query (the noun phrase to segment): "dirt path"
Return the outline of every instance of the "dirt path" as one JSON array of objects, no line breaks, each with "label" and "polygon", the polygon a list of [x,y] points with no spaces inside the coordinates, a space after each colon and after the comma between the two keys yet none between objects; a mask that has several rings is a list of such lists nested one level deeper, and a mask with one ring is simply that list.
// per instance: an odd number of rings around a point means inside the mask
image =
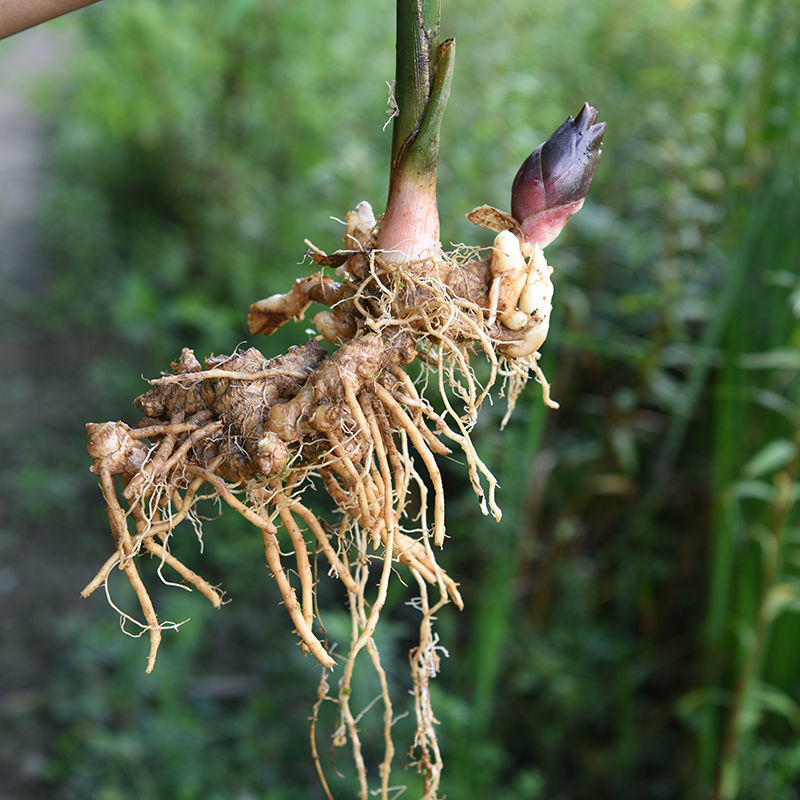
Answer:
[{"label": "dirt path", "polygon": [[[57,69],[70,45],[61,25],[55,30],[39,27],[0,43],[0,361],[4,367],[0,385],[0,550],[0,790],[0,798],[34,798],[44,796],[42,779],[52,735],[42,712],[63,642],[59,617],[78,604],[78,588],[84,569],[69,542],[69,530],[48,523],[58,512],[51,507],[59,500],[43,494],[40,510],[28,508],[35,491],[20,491],[46,471],[38,453],[46,448],[36,444],[35,436],[47,436],[64,420],[56,398],[64,370],[75,370],[69,359],[52,358],[51,338],[36,329],[36,320],[25,311],[38,300],[50,272],[40,237],[39,212],[46,169],[46,125],[29,100],[34,83],[47,73]],[[60,361],[52,376],[45,377],[52,361]]]},{"label": "dirt path", "polygon": [[3,292],[0,301],[6,307],[20,299],[20,293],[30,287],[43,260],[37,237],[36,215],[44,168],[43,138],[44,134],[43,122],[29,101],[30,90],[37,80],[57,66],[66,49],[66,39],[43,28],[37,28],[13,38],[0,42],[0,282],[12,293]]}]

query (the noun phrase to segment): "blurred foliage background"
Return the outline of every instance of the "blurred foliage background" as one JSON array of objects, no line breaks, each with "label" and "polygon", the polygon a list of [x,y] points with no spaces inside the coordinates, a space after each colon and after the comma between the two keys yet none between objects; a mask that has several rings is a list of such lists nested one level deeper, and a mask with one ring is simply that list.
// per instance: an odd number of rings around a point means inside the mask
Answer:
[{"label": "blurred foliage background", "polygon": [[[532,384],[505,433],[498,432],[503,402],[484,412],[477,433],[478,450],[501,478],[504,523],[482,518],[459,463],[447,463],[449,541],[442,561],[461,582],[466,611],[443,610],[438,627],[449,656],[435,685],[448,798],[538,799],[800,798],[800,531],[796,509],[800,460],[800,195],[796,179],[800,154],[800,8],[794,0],[582,2],[444,0],[442,34],[458,38],[456,78],[442,133],[440,208],[444,240],[490,243],[463,215],[480,202],[508,208],[512,175],[533,148],[588,99],[608,123],[604,154],[586,205],[547,255],[556,268],[555,320],[542,359],[561,410],[549,412]],[[146,643],[122,636],[102,597],[53,607],[44,601],[59,582],[72,599],[112,546],[84,448],[83,421],[138,418],[129,400],[186,345],[205,356],[249,342],[273,356],[306,336],[304,325],[286,326],[271,340],[246,340],[246,307],[305,273],[303,238],[334,250],[342,231],[334,220],[364,198],[380,209],[387,189],[389,134],[381,132],[394,59],[393,2],[294,0],[116,0],[57,24],[75,30],[70,58],[35,94],[50,133],[40,224],[49,258],[35,283],[21,276],[6,289],[0,335],[17,346],[37,389],[34,402],[4,397],[1,553],[9,634],[2,748],[8,797],[99,798],[321,798],[308,750],[306,724],[319,673],[297,648],[266,572],[259,542],[239,519],[209,522],[202,559],[187,535],[185,556],[233,599],[220,613],[178,590],[158,592],[167,618],[192,621],[166,638],[154,676],[143,675]],[[399,697],[407,690],[406,646],[415,616],[397,591],[382,636]],[[347,624],[333,593],[325,619],[333,636]],[[328,770],[335,792],[350,797],[349,782]],[[399,770],[412,798],[420,795],[412,772]],[[41,758],[15,772],[32,751]]]}]

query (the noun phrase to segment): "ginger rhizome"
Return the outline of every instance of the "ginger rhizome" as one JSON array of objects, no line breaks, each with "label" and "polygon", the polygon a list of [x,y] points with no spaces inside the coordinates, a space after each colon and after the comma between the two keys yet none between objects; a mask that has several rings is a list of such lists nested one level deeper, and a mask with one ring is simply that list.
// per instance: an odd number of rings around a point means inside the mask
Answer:
[{"label": "ginger rhizome", "polygon": [[[384,723],[383,757],[379,769],[380,795],[387,798],[394,748],[391,729],[395,716],[384,669],[373,637],[394,575],[415,589],[420,618],[420,640],[409,655],[417,729],[411,751],[425,782],[425,797],[436,797],[442,768],[429,689],[443,651],[432,625],[444,604],[463,605],[456,579],[440,567],[436,554],[446,543],[446,500],[437,458],[451,453],[462,459],[482,512],[500,519],[496,480],[477,452],[470,435],[481,405],[498,382],[509,400],[505,422],[530,374],[542,385],[544,403],[556,408],[537,360],[547,334],[553,293],[551,273],[539,241],[529,239],[520,221],[486,205],[473,211],[470,220],[498,232],[491,249],[459,247],[449,254],[416,240],[418,251],[405,258],[382,248],[381,225],[366,202],[347,215],[344,248],[329,255],[308,242],[314,269],[287,292],[253,303],[247,320],[251,333],[269,334],[290,320],[301,320],[312,302],[326,306],[310,320],[319,335],[277,357],[267,358],[254,348],[199,362],[189,348],[134,402],[143,416],[134,428],[120,421],[87,425],[90,456],[106,503],[115,550],[82,594],[106,587],[113,570],[123,570],[137,594],[143,618],[123,617],[150,636],[147,672],[153,669],[163,627],[136,564],[141,556],[156,558],[163,581],[178,579],[220,607],[223,594],[170,552],[171,537],[181,529],[200,529],[199,501],[211,497],[237,513],[260,532],[268,565],[303,651],[315,657],[323,669],[311,725],[315,756],[319,707],[327,699],[338,704],[338,723],[332,743],[350,746],[363,799],[371,792],[359,731],[360,710],[351,708],[353,669],[362,651],[379,677]],[[333,655],[316,602],[315,559],[325,560],[329,576],[344,586],[352,619],[352,638],[347,648]],[[325,491],[337,511],[324,517],[315,510],[314,493]],[[477,353],[488,362],[488,376],[479,384],[470,362]],[[339,669],[338,690],[330,693],[328,669]],[[434,408],[426,389],[435,384],[439,406]],[[314,758],[321,780],[331,797],[319,757]],[[593,153],[602,136],[593,136]]]}]

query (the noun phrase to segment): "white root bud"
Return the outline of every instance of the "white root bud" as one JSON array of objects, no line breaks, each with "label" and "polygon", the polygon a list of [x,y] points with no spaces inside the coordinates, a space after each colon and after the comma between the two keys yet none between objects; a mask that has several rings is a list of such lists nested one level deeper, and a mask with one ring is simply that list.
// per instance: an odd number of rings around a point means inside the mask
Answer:
[{"label": "white root bud", "polygon": [[490,268],[493,276],[497,276],[502,273],[513,271],[525,268],[525,263],[521,252],[519,240],[516,235],[506,230],[498,233],[494,240],[490,263]]},{"label": "white root bud", "polygon": [[525,331],[524,336],[521,340],[509,343],[502,347],[503,353],[510,358],[521,358],[529,356],[538,351],[546,339],[549,329],[549,317],[541,318],[536,315],[530,318],[529,326]]},{"label": "white root bud", "polygon": [[500,318],[503,325],[507,328],[515,331],[520,330],[525,327],[529,320],[529,315],[523,311],[517,310],[518,311],[509,312],[505,314]]},{"label": "white root bud", "polygon": [[512,329],[518,329],[513,326],[518,324],[515,314],[517,302],[526,280],[528,268],[521,252],[519,239],[510,231],[502,231],[496,236],[490,260],[490,270],[494,279],[492,289],[497,301],[492,297],[492,308],[497,310],[501,323]]},{"label": "white root bud", "polygon": [[[504,345],[502,349],[507,357],[520,358],[528,356],[538,351],[546,339],[549,329],[549,321],[552,308],[553,285],[550,277],[553,271],[547,263],[541,248],[537,246],[533,249],[533,253],[529,263],[525,283],[519,296],[519,313],[525,314],[526,323],[518,327],[512,327],[518,319],[511,319],[511,314],[499,317],[510,330],[522,330],[523,336],[521,340]],[[508,317],[508,323],[503,317]]]},{"label": "white root bud", "polygon": [[353,338],[357,331],[357,327],[353,321],[349,319],[343,319],[330,310],[323,310],[312,317],[311,322],[315,329],[331,344],[341,344],[342,342]]},{"label": "white root bud", "polygon": [[373,233],[377,223],[372,207],[367,201],[361,201],[354,210],[347,213],[346,217],[347,229],[343,240],[346,249],[364,249],[372,243]]},{"label": "white root bud", "polygon": [[552,273],[552,268],[548,265],[541,248],[537,246],[534,248],[525,283],[519,298],[519,309],[527,314],[531,314],[538,310],[541,314],[546,307],[548,317],[550,311],[553,292],[553,287],[549,277]]}]

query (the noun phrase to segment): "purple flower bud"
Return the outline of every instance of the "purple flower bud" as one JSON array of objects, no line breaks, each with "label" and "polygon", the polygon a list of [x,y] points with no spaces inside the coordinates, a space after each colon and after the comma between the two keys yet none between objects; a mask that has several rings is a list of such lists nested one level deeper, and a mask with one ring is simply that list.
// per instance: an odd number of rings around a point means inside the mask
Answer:
[{"label": "purple flower bud", "polygon": [[602,152],[600,148],[606,124],[596,123],[597,111],[586,102],[577,117],[570,117],[541,145],[525,160],[516,175],[512,188],[511,214],[520,224],[526,241],[544,248],[557,237],[571,215],[581,208]]}]

